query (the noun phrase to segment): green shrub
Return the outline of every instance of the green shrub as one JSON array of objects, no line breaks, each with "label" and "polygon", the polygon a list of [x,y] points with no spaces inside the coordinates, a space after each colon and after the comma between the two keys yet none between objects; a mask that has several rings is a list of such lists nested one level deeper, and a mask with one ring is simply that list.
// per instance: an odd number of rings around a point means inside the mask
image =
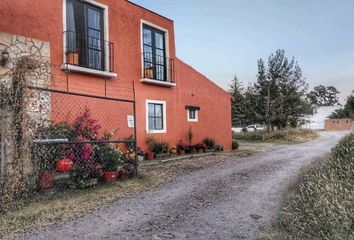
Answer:
[{"label": "green shrub", "polygon": [[233,138],[232,143],[232,150],[237,150],[239,147],[239,143],[235,140]]},{"label": "green shrub", "polygon": [[201,142],[204,143],[206,145],[207,149],[215,149],[215,147],[216,143],[214,139],[207,137]]},{"label": "green shrub", "polygon": [[149,137],[146,139],[146,143],[147,141],[149,151],[153,152],[157,154],[163,154],[168,152],[169,146],[168,142],[166,140],[156,139],[153,137]]},{"label": "green shrub", "polygon": [[155,152],[157,154],[164,154],[168,152],[169,146],[168,142],[166,140],[156,139],[154,142],[153,152]]},{"label": "green shrub", "polygon": [[118,167],[119,166],[123,164],[124,156],[120,150],[111,146],[106,144],[101,144],[103,145],[96,145],[94,148],[94,154],[97,162],[101,164],[104,171],[116,171]]},{"label": "green shrub", "polygon": [[289,198],[285,207],[282,208],[280,219],[281,227],[285,229],[293,239],[329,239],[333,240],[348,239],[354,239],[354,132],[341,140],[332,150],[332,154],[331,158],[301,176],[298,183],[294,188],[293,193]]}]

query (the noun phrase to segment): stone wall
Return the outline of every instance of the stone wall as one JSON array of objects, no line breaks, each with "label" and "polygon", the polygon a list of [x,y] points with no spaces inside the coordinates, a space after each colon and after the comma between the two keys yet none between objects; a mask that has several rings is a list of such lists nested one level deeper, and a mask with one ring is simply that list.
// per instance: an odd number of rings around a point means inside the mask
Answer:
[{"label": "stone wall", "polygon": [[[42,87],[48,87],[50,83],[50,70],[49,66],[50,60],[50,44],[47,42],[6,33],[0,32],[0,58],[2,52],[6,51],[10,54],[10,58],[5,66],[0,66],[0,84],[7,87],[11,87],[11,71],[19,58],[26,56],[30,56],[41,63],[41,67],[39,68],[27,79],[28,85]],[[12,165],[14,154],[14,141],[11,126],[13,122],[13,114],[10,108],[3,109],[0,109],[0,133],[1,137],[0,160],[0,178],[4,176],[11,177],[13,167]],[[33,126],[41,124],[45,121],[50,119],[50,96],[43,96],[43,94],[49,95],[48,94],[34,91],[29,91],[26,101],[27,105],[27,115]],[[23,147],[25,159],[23,159],[25,176],[30,176],[33,172],[33,165],[30,154],[30,142],[26,142]],[[25,137],[29,140],[33,130],[29,126],[24,133]]]},{"label": "stone wall", "polygon": [[354,130],[354,120],[352,119],[344,118],[346,119],[327,119],[325,122],[325,130],[328,131],[347,131]]}]

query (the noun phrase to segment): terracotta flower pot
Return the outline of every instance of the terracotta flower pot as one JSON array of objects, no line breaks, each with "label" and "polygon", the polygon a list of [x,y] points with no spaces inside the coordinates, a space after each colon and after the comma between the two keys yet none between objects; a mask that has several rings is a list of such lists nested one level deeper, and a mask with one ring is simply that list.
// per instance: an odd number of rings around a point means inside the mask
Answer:
[{"label": "terracotta flower pot", "polygon": [[120,172],[119,170],[119,176],[121,180],[125,180],[129,178],[129,172],[125,170],[121,170]]},{"label": "terracotta flower pot", "polygon": [[54,178],[55,172],[53,171],[49,171],[49,170],[41,173],[39,183],[41,189],[43,189],[43,190],[52,188],[54,185]]},{"label": "terracotta flower pot", "polygon": [[203,154],[204,153],[204,149],[203,148],[199,148],[197,152],[199,153],[197,154]]},{"label": "terracotta flower pot", "polygon": [[118,175],[117,171],[106,171],[108,172],[104,172],[104,176],[105,182],[110,183],[112,183],[116,181],[118,177]]},{"label": "terracotta flower pot", "polygon": [[154,152],[147,152],[145,153],[146,157],[146,160],[153,160],[154,158]]},{"label": "terracotta flower pot", "polygon": [[153,68],[152,67],[148,67],[144,69],[144,77],[150,79],[154,78],[153,77]]},{"label": "terracotta flower pot", "polygon": [[185,150],[183,149],[179,149],[178,152],[179,155],[185,155]]},{"label": "terracotta flower pot", "polygon": [[68,53],[67,58],[68,63],[74,65],[78,65],[79,63],[79,54],[77,53]]}]

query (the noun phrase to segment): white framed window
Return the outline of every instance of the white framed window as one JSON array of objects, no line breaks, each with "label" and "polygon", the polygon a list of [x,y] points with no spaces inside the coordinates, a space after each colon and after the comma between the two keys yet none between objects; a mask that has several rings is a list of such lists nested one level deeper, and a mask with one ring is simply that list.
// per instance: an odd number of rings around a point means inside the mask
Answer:
[{"label": "white framed window", "polygon": [[111,77],[117,76],[113,72],[114,67],[111,63],[111,61],[114,44],[109,42],[108,21],[108,6],[105,5],[94,0],[63,0],[63,22],[64,36],[63,40],[64,48],[64,64],[61,68],[75,71]]},{"label": "white framed window", "polygon": [[146,127],[147,133],[165,133],[167,132],[166,119],[167,118],[166,113],[166,101],[148,100],[146,100]]},{"label": "white framed window", "polygon": [[198,122],[198,111],[197,109],[191,108],[192,109],[187,109],[187,118],[188,122]]},{"label": "white framed window", "polygon": [[168,29],[159,26],[155,24],[142,19],[141,22],[141,49],[142,57],[141,55],[142,65],[142,78],[141,82],[145,83],[158,85],[168,87],[175,87],[176,85],[173,78],[174,74],[173,65],[173,60],[170,59],[169,48],[169,33]]}]

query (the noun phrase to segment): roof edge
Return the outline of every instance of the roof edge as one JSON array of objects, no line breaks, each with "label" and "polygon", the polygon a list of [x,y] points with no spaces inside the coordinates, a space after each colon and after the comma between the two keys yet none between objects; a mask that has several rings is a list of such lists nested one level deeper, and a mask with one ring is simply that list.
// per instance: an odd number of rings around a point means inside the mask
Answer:
[{"label": "roof edge", "polygon": [[212,80],[202,73],[195,68],[191,65],[187,63],[181,59],[176,56],[176,59],[180,62],[186,66],[187,66],[197,73],[202,76],[213,85],[228,95],[230,95],[228,91],[220,86]]},{"label": "roof edge", "polygon": [[127,0],[125,1],[133,5],[142,9],[150,12],[169,21],[173,22],[175,21],[162,15],[158,13],[144,7],[133,2],[129,0]]}]

